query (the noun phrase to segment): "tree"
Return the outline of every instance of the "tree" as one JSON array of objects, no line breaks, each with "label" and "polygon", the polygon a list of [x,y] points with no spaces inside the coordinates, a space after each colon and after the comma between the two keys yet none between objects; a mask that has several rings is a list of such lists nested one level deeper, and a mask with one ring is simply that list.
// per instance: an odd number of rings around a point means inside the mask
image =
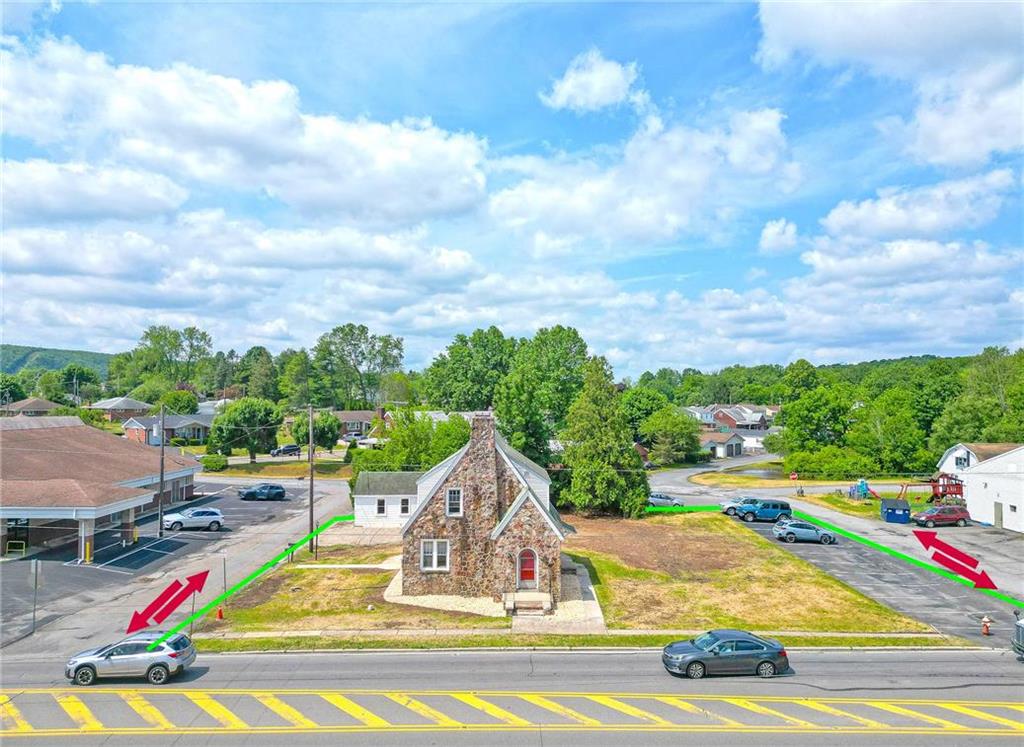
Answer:
[{"label": "tree", "polygon": [[334,407],[343,406],[373,406],[379,402],[381,381],[384,375],[400,370],[403,357],[403,342],[401,338],[388,335],[371,334],[366,326],[349,323],[336,327],[319,338],[313,350],[314,366]]},{"label": "tree", "polygon": [[5,373],[0,373],[0,403],[5,405],[25,399],[27,396],[26,392],[22,385],[15,376]]},{"label": "tree", "polygon": [[[313,426],[313,438],[314,446],[324,448],[332,452],[341,434],[342,424],[336,416],[329,412],[320,412],[315,414]],[[296,443],[302,446],[307,445],[309,441],[308,414],[300,413],[295,418],[291,426],[291,433]]]},{"label": "tree", "polygon": [[229,457],[233,448],[242,448],[248,451],[250,462],[255,462],[256,453],[267,453],[277,445],[277,431],[284,420],[282,414],[273,402],[263,399],[251,397],[244,397],[229,404],[213,421],[207,444],[207,453],[219,453]]},{"label": "tree", "polygon": [[430,459],[432,466],[439,463],[459,450],[469,441],[471,434],[471,425],[466,419],[457,414],[451,414],[447,421],[442,421],[436,424],[432,438],[430,449]]},{"label": "tree", "polygon": [[381,382],[381,398],[383,402],[407,406],[414,406],[420,403],[421,376],[415,372],[396,371],[383,375]]},{"label": "tree", "polygon": [[498,428],[510,445],[537,463],[543,465],[550,464],[550,441],[553,437],[553,429],[545,415],[535,394],[540,387],[538,371],[527,365],[516,365],[496,389],[494,413]]},{"label": "tree", "polygon": [[310,375],[312,367],[312,363],[305,349],[298,351],[285,351],[278,357],[277,366],[280,372],[279,383],[280,392],[288,407],[296,408],[306,404],[312,404],[310,384]]},{"label": "tree", "polygon": [[77,363],[69,363],[60,370],[63,391],[73,399],[77,397],[79,402],[82,398],[83,390],[96,391],[89,389],[90,385],[98,385],[100,381],[99,373],[92,369]]},{"label": "tree", "polygon": [[670,464],[682,461],[689,455],[695,454],[700,450],[699,435],[700,427],[698,422],[675,406],[668,405],[649,415],[641,425],[640,432],[646,443],[654,443],[655,448],[651,453],[653,461],[659,464]]},{"label": "tree", "polygon": [[683,384],[683,374],[670,368],[662,367],[655,373],[645,371],[637,381],[636,388],[654,389],[663,394],[668,401],[673,401],[677,390]]},{"label": "tree", "polygon": [[165,325],[154,325],[146,329],[134,351],[132,357],[137,371],[142,374],[156,374],[167,380],[177,382],[180,378],[179,361],[182,355],[183,347],[182,332]]},{"label": "tree", "polygon": [[814,366],[805,359],[798,359],[786,367],[782,376],[781,383],[787,401],[793,401],[798,399],[804,394],[818,387],[821,383],[820,377]]},{"label": "tree", "polygon": [[786,452],[813,451],[829,445],[842,446],[851,421],[852,393],[848,384],[834,384],[830,386],[821,386],[805,392],[797,399],[785,405],[781,413],[782,420],[785,428],[782,434]]},{"label": "tree", "polygon": [[278,386],[278,380],[277,371],[271,356],[268,354],[256,357],[251,363],[246,390],[248,396],[261,398],[276,402],[280,394]]},{"label": "tree", "polygon": [[27,367],[19,370],[14,376],[14,378],[25,394],[23,398],[30,396],[37,390],[38,380],[46,370],[40,367]]},{"label": "tree", "polygon": [[393,413],[387,433],[388,440],[384,448],[398,468],[404,470],[425,470],[433,466],[431,444],[434,432],[434,422],[429,416],[406,407]]},{"label": "tree", "polygon": [[925,433],[918,425],[914,417],[912,392],[905,388],[898,387],[885,390],[872,402],[853,411],[853,422],[846,437],[847,444],[858,453],[875,460],[885,472],[907,472],[926,468],[931,459],[925,448]]},{"label": "tree", "polygon": [[444,352],[438,355],[424,373],[424,389],[429,402],[448,411],[484,410],[492,407],[497,386],[510,369],[517,345],[515,338],[506,338],[495,325],[485,329],[477,329],[468,336],[459,333]]},{"label": "tree", "polygon": [[195,414],[198,410],[198,399],[194,392],[186,390],[172,390],[163,394],[158,400],[152,411],[159,412],[161,403],[165,406],[167,411],[173,414]]},{"label": "tree", "polygon": [[34,393],[35,395],[59,404],[68,404],[69,400],[65,395],[63,381],[59,371],[50,370],[42,373],[37,380]]},{"label": "tree", "polygon": [[208,333],[194,326],[190,326],[183,329],[180,334],[181,340],[181,365],[178,374],[180,378],[186,381],[193,381],[202,365],[208,362],[212,352],[212,338]]},{"label": "tree", "polygon": [[515,357],[513,368],[529,366],[536,370],[538,386],[534,393],[542,412],[554,429],[559,430],[564,424],[569,409],[580,391],[583,381],[583,369],[587,362],[587,345],[575,328],[559,326],[539,329],[534,337],[520,347]]},{"label": "tree", "polygon": [[641,425],[654,413],[669,405],[669,398],[656,388],[637,386],[625,391],[622,396],[622,405],[631,430],[632,437],[636,441],[641,439]]},{"label": "tree", "polygon": [[610,368],[604,358],[594,357],[584,365],[582,388],[569,410],[561,438],[565,446],[564,461],[571,471],[570,487],[563,494],[576,509],[589,513],[614,512],[630,517],[639,516],[644,510],[649,494],[649,487],[640,457],[633,445],[629,425],[621,404],[621,397],[614,386]]}]

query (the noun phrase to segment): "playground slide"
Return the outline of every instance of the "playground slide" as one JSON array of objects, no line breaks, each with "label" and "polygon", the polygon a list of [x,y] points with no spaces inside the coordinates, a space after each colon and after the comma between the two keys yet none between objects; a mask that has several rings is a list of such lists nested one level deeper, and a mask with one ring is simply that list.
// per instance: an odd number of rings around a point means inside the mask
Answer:
[{"label": "playground slide", "polygon": [[868,488],[868,493],[872,495],[875,498],[881,500],[881,497],[877,492],[870,488]]}]

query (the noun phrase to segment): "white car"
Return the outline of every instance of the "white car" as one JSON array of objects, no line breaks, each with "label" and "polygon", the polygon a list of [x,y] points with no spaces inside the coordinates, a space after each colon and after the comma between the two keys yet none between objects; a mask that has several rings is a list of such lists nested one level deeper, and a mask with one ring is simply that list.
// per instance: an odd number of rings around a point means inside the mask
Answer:
[{"label": "white car", "polygon": [[224,519],[220,510],[214,508],[196,507],[179,512],[163,514],[163,528],[175,531],[186,529],[206,529],[210,531],[218,531],[224,526]]}]

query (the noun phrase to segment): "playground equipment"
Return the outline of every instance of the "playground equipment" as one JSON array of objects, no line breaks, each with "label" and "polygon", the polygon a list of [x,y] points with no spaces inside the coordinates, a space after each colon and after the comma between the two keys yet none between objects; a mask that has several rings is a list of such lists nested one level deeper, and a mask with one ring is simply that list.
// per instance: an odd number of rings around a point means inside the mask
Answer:
[{"label": "playground equipment", "polygon": [[851,499],[855,498],[863,500],[868,498],[869,495],[877,499],[881,499],[881,496],[870,487],[865,479],[860,479],[857,483],[849,488],[848,494]]},{"label": "playground equipment", "polygon": [[944,499],[951,498],[963,500],[964,496],[963,481],[953,475],[939,472],[929,480],[929,484],[932,490],[932,495],[927,502],[933,502],[937,499]]}]

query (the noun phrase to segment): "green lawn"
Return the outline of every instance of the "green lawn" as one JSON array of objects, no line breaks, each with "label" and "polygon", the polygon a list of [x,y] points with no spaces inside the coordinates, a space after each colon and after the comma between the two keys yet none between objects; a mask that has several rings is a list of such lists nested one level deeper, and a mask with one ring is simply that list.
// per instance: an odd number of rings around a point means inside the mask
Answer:
[{"label": "green lawn", "polygon": [[[879,501],[873,497],[863,500],[848,497],[847,493],[840,495],[834,493],[810,494],[805,495],[800,499],[815,504],[825,506],[849,515],[881,520]],[[912,513],[920,511],[930,506],[925,500],[926,495],[922,493],[910,493],[908,502]],[[896,498],[898,494],[896,491],[882,491],[878,494],[883,498]],[[930,491],[926,494],[930,496]]]},{"label": "green lawn", "polygon": [[[308,476],[309,469],[307,460],[295,460],[284,462],[263,462],[236,464],[231,464],[225,469],[210,474],[229,476],[270,478],[296,478]],[[314,463],[314,473],[316,477],[328,479],[347,479],[351,477],[351,467],[340,459],[318,459]]]}]

